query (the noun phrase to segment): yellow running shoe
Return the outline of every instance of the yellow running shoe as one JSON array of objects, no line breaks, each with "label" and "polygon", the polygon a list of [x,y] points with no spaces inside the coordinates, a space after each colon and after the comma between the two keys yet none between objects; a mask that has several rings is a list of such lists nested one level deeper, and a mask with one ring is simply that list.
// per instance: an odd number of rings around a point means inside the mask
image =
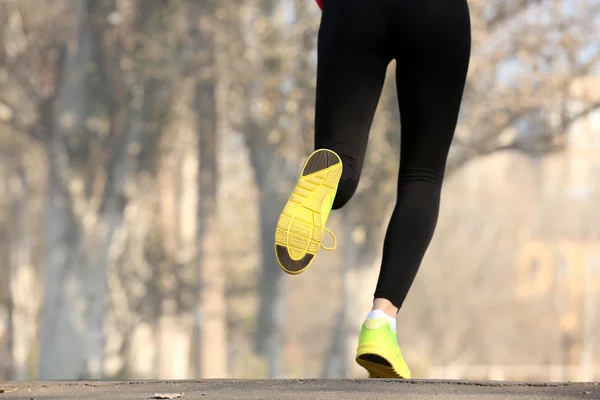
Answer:
[{"label": "yellow running shoe", "polygon": [[[310,155],[305,164],[300,178],[281,214],[278,221],[275,233],[275,251],[279,264],[284,271],[290,274],[300,274],[311,264],[318,251],[322,247],[327,250],[333,250],[336,246],[336,239],[332,232],[325,227],[326,222],[331,211],[342,172],[342,163],[340,157],[333,151],[326,149],[319,149]],[[322,245],[324,229],[333,236],[334,244],[330,249]]]},{"label": "yellow running shoe", "polygon": [[368,371],[370,378],[399,378],[410,379],[411,375],[409,368],[404,360],[400,349],[398,345],[396,335],[386,318],[372,318],[365,321],[362,328],[359,339],[359,343],[356,356],[356,362]]}]

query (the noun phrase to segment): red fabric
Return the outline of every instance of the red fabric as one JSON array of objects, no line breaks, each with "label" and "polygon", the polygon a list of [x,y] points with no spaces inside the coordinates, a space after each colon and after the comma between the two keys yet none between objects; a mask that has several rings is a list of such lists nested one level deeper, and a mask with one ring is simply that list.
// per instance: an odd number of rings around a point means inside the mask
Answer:
[{"label": "red fabric", "polygon": [[323,0],[316,0],[317,3],[322,10],[323,7]]}]

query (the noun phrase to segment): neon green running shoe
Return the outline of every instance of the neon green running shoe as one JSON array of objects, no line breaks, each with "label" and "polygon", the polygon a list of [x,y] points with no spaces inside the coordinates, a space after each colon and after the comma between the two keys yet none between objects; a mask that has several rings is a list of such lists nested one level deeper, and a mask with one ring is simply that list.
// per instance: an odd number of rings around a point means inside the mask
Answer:
[{"label": "neon green running shoe", "polygon": [[362,327],[359,339],[359,343],[356,356],[356,362],[368,371],[370,378],[397,378],[410,379],[411,375],[410,371],[402,356],[402,354],[397,342],[396,334],[392,330],[386,318],[372,318],[365,321]]},{"label": "neon green running shoe", "polygon": [[[310,155],[305,164],[300,178],[293,192],[279,217],[275,233],[275,251],[277,259],[282,269],[289,274],[300,274],[312,263],[321,246],[326,250],[334,250],[337,243],[335,236],[325,225],[332,208],[342,171],[342,163],[340,158],[335,152],[325,149],[319,149]],[[322,245],[324,230],[332,235],[334,242],[333,247],[329,248]]]}]

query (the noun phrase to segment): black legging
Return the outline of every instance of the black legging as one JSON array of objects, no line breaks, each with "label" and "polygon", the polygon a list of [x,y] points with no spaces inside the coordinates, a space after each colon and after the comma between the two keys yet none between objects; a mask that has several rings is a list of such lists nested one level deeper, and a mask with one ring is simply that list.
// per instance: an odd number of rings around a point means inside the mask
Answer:
[{"label": "black legging", "polygon": [[469,63],[471,42],[469,9],[466,0],[325,0],[318,42],[318,60],[315,135],[315,148],[330,148],[341,156],[343,171],[333,209],[339,209],[349,201],[357,187],[363,164],[370,129],[383,86],[387,67],[393,58],[397,61],[397,86],[401,120],[401,161],[396,205],[385,237],[382,265],[375,297],[389,299],[397,308],[401,307],[412,284],[435,229],[439,211],[441,187],[448,153],[456,126]]}]

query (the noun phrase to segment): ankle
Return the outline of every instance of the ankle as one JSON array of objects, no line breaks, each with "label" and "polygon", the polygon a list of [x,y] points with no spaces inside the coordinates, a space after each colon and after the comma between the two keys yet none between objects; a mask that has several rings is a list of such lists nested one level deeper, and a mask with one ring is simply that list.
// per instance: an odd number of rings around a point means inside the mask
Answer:
[{"label": "ankle", "polygon": [[377,298],[375,299],[374,300],[372,310],[380,310],[390,317],[395,318],[398,312],[398,308],[393,305],[389,300],[382,298]]}]

